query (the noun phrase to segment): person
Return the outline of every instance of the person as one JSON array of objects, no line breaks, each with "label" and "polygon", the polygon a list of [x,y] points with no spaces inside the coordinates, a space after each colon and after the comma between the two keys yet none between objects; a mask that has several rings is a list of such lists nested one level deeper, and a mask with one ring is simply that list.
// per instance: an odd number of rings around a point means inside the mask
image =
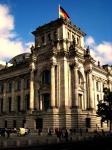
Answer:
[{"label": "person", "polygon": [[57,136],[61,142],[61,131],[59,129],[57,132]]},{"label": "person", "polygon": [[49,136],[52,136],[52,130],[50,128],[49,132]]},{"label": "person", "polygon": [[7,136],[8,139],[10,135],[10,133],[9,129],[6,130]]},{"label": "person", "polygon": [[70,132],[71,137],[72,135],[72,133],[73,131],[71,127]]},{"label": "person", "polygon": [[80,134],[82,137],[82,129],[80,127]]},{"label": "person", "polygon": [[65,137],[67,143],[68,141],[68,131],[66,129],[65,133]]},{"label": "person", "polygon": [[74,136],[76,133],[76,129],[74,127]]},{"label": "person", "polygon": [[105,136],[105,133],[103,129],[102,130],[102,136],[106,137]]},{"label": "person", "polygon": [[43,129],[39,128],[39,135],[42,135],[42,130]]}]

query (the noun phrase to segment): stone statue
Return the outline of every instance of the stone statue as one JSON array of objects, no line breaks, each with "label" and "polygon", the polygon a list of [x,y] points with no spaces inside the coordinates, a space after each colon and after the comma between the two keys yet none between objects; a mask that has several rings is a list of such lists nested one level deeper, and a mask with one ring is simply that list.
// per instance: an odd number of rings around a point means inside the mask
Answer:
[{"label": "stone statue", "polygon": [[31,49],[31,53],[35,52],[34,51],[34,46],[32,45],[33,46],[29,49]]},{"label": "stone statue", "polygon": [[73,47],[77,46],[76,45],[76,41],[74,37],[73,39]]},{"label": "stone statue", "polygon": [[89,45],[86,50],[86,55],[90,55],[90,52]]}]

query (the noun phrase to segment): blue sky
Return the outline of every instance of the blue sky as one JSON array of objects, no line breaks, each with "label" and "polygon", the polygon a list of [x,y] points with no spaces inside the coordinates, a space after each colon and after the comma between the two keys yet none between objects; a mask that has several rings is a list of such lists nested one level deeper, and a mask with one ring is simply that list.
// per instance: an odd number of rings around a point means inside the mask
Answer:
[{"label": "blue sky", "polygon": [[28,52],[30,52],[30,48],[32,44],[33,42],[34,44],[34,36],[30,33],[33,31],[38,27],[45,24],[57,19],[59,16],[58,8],[59,4],[63,7],[70,17],[70,21],[74,24],[81,28],[81,30],[85,32],[87,34],[85,38],[85,48],[90,45],[91,54],[96,60],[101,62],[101,65],[107,64],[112,65],[112,9],[112,0],[0,0],[0,61],[7,61],[7,62],[13,57],[21,53]]}]

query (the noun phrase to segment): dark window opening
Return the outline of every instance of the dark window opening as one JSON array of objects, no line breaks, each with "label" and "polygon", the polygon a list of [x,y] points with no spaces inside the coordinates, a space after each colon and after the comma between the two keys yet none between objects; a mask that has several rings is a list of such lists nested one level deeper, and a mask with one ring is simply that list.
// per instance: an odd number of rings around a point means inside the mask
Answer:
[{"label": "dark window opening", "polygon": [[17,90],[20,90],[21,88],[21,81],[18,81],[17,84]]},{"label": "dark window opening", "polygon": [[50,70],[49,72],[48,70],[44,72],[42,76],[42,84],[46,84],[49,85],[50,83]]},{"label": "dark window opening", "polygon": [[42,97],[43,95],[44,105],[44,109],[48,109],[50,106],[50,94],[49,93],[47,94],[43,94]]},{"label": "dark window opening", "polygon": [[16,128],[16,120],[13,120],[13,128]]},{"label": "dark window opening", "polygon": [[51,39],[51,36],[52,35],[48,34],[48,43]]},{"label": "dark window opening", "polygon": [[86,128],[91,128],[91,119],[90,118],[86,118]]},{"label": "dark window opening", "polygon": [[1,85],[1,93],[5,92],[4,91],[4,85]]},{"label": "dark window opening", "polygon": [[26,110],[29,110],[30,108],[30,98],[29,94],[27,95],[26,96]]},{"label": "dark window opening", "polygon": [[42,44],[44,44],[44,36],[42,36]]},{"label": "dark window opening", "polygon": [[11,105],[12,101],[11,103],[11,97],[8,98],[9,104],[9,112],[11,112]]},{"label": "dark window opening", "polygon": [[12,83],[9,83],[9,87],[8,91],[11,92],[12,92]]},{"label": "dark window opening", "polygon": [[27,79],[26,88],[30,88],[30,81],[31,80]]},{"label": "dark window opening", "polygon": [[43,119],[41,118],[37,118],[36,121],[36,129],[37,129],[41,128],[42,130],[43,126]]},{"label": "dark window opening", "polygon": [[2,113],[3,111],[3,99],[2,97],[0,101],[1,103],[1,109],[0,107]]},{"label": "dark window opening", "polygon": [[5,128],[7,128],[7,121],[5,119]]},{"label": "dark window opening", "polygon": [[20,108],[21,98],[19,95],[17,98],[17,108],[18,112],[20,112]]}]

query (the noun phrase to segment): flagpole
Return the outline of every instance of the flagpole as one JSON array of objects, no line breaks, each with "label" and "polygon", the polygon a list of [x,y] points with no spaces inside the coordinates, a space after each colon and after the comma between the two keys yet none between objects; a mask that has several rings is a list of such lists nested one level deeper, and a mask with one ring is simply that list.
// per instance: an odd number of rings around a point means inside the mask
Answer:
[{"label": "flagpole", "polygon": [[60,17],[60,3],[59,5],[59,9],[58,7],[59,15],[59,19]]}]

